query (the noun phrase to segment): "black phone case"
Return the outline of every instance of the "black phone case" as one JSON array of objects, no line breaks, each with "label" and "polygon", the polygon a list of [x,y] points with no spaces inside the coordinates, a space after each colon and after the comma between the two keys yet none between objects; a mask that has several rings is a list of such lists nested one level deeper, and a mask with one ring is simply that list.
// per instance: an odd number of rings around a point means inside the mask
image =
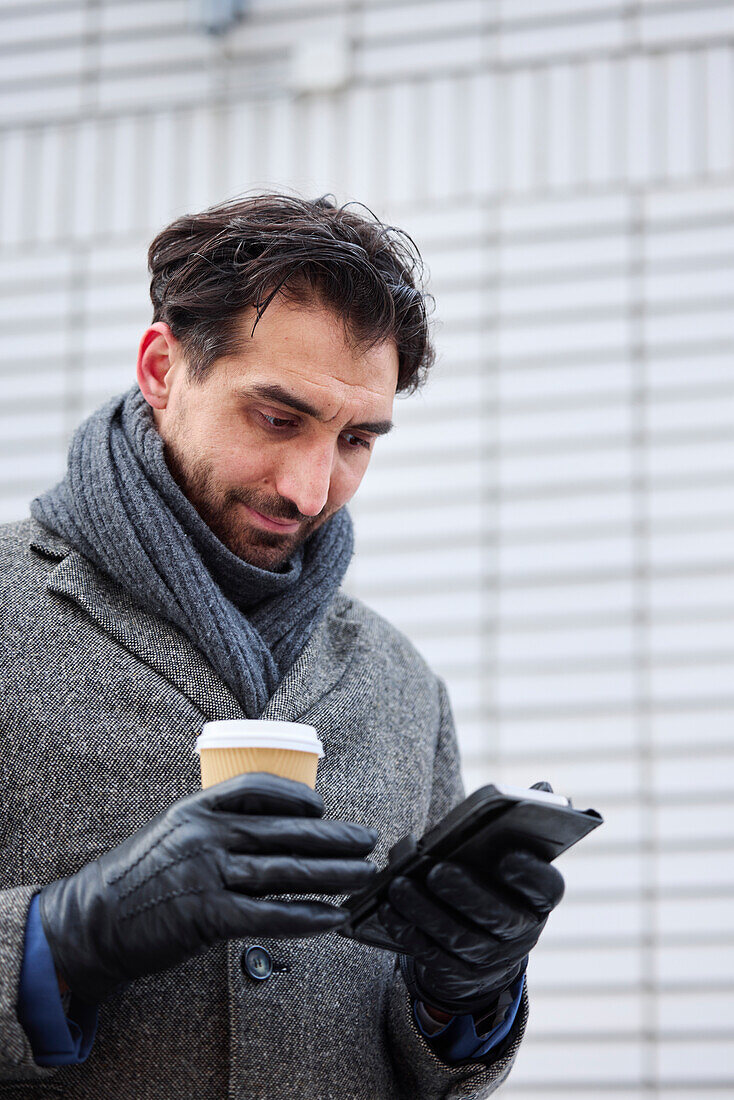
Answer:
[{"label": "black phone case", "polygon": [[550,862],[602,823],[603,817],[593,809],[581,811],[571,807],[507,796],[491,784],[477,790],[447,814],[445,818],[418,840],[410,833],[391,847],[386,868],[379,872],[370,886],[347,899],[340,908],[351,912],[350,920],[337,930],[341,935],[400,954],[407,954],[405,947],[394,942],[381,924],[377,912],[380,905],[387,900],[387,886],[396,875],[403,875],[422,881],[436,862],[447,859],[475,870],[485,879],[491,880],[493,866],[505,851],[517,848],[529,849]]}]

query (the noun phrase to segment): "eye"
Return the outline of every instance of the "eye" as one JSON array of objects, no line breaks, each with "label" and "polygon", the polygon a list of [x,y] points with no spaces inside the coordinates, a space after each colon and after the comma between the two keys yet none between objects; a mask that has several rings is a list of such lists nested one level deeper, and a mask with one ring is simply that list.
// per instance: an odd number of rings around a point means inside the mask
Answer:
[{"label": "eye", "polygon": [[294,425],[294,421],[287,418],[282,418],[262,413],[259,414],[267,423],[267,424],[276,429],[282,429],[282,428]]},{"label": "eye", "polygon": [[348,433],[343,437],[348,440],[351,448],[356,449],[361,446],[368,450],[371,450],[371,441],[365,439],[354,435],[350,433]]},{"label": "eye", "polygon": [[[257,414],[266,427],[278,431],[284,431],[294,428],[298,426],[298,422],[290,418],[280,417],[270,414],[264,413],[258,410]],[[361,448],[371,452],[372,441],[356,435],[352,433],[346,432],[341,437],[346,443],[349,449],[356,451]]]}]

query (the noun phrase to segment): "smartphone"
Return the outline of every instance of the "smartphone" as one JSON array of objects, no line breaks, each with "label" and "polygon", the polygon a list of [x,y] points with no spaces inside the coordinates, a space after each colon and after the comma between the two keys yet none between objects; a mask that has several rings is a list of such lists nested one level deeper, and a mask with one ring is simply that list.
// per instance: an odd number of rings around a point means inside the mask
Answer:
[{"label": "smartphone", "polygon": [[395,876],[407,876],[422,881],[436,862],[446,860],[467,866],[491,882],[493,867],[504,852],[520,848],[532,851],[550,862],[600,825],[604,819],[595,809],[576,810],[569,799],[555,793],[501,784],[491,784],[478,789],[452,810],[434,827],[417,840],[411,833],[404,837],[390,849],[387,867],[378,873],[370,886],[348,898],[340,907],[350,912],[350,920],[336,931],[341,935],[400,954],[407,954],[405,947],[396,943],[380,923],[377,913],[380,905],[387,900],[387,886]]}]

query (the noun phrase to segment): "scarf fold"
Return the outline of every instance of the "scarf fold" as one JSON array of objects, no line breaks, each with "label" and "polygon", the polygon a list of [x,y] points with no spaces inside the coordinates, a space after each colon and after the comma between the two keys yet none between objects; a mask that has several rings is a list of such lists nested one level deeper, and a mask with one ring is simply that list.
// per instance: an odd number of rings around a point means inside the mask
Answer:
[{"label": "scarf fold", "polygon": [[127,590],[140,606],[176,624],[203,653],[239,701],[248,717],[258,718],[286,672],[292,667],[343,580],[353,553],[353,522],[343,507],[298,548],[281,573],[264,570],[237,557],[214,535],[174,480],[164,459],[164,446],[150,407],[136,384],[124,393],[108,400],[76,429],[69,448],[66,477],[30,503],[30,512],[37,521],[66,539],[73,547]]}]

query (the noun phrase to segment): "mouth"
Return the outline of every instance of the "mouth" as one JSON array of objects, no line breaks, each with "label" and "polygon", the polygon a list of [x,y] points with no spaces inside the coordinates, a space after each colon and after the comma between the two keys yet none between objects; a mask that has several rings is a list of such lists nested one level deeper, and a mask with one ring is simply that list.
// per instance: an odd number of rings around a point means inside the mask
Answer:
[{"label": "mouth", "polygon": [[263,529],[273,532],[278,532],[284,534],[291,534],[297,531],[301,525],[299,521],[293,521],[277,520],[263,514],[243,504],[243,506],[249,514],[253,521]]}]

